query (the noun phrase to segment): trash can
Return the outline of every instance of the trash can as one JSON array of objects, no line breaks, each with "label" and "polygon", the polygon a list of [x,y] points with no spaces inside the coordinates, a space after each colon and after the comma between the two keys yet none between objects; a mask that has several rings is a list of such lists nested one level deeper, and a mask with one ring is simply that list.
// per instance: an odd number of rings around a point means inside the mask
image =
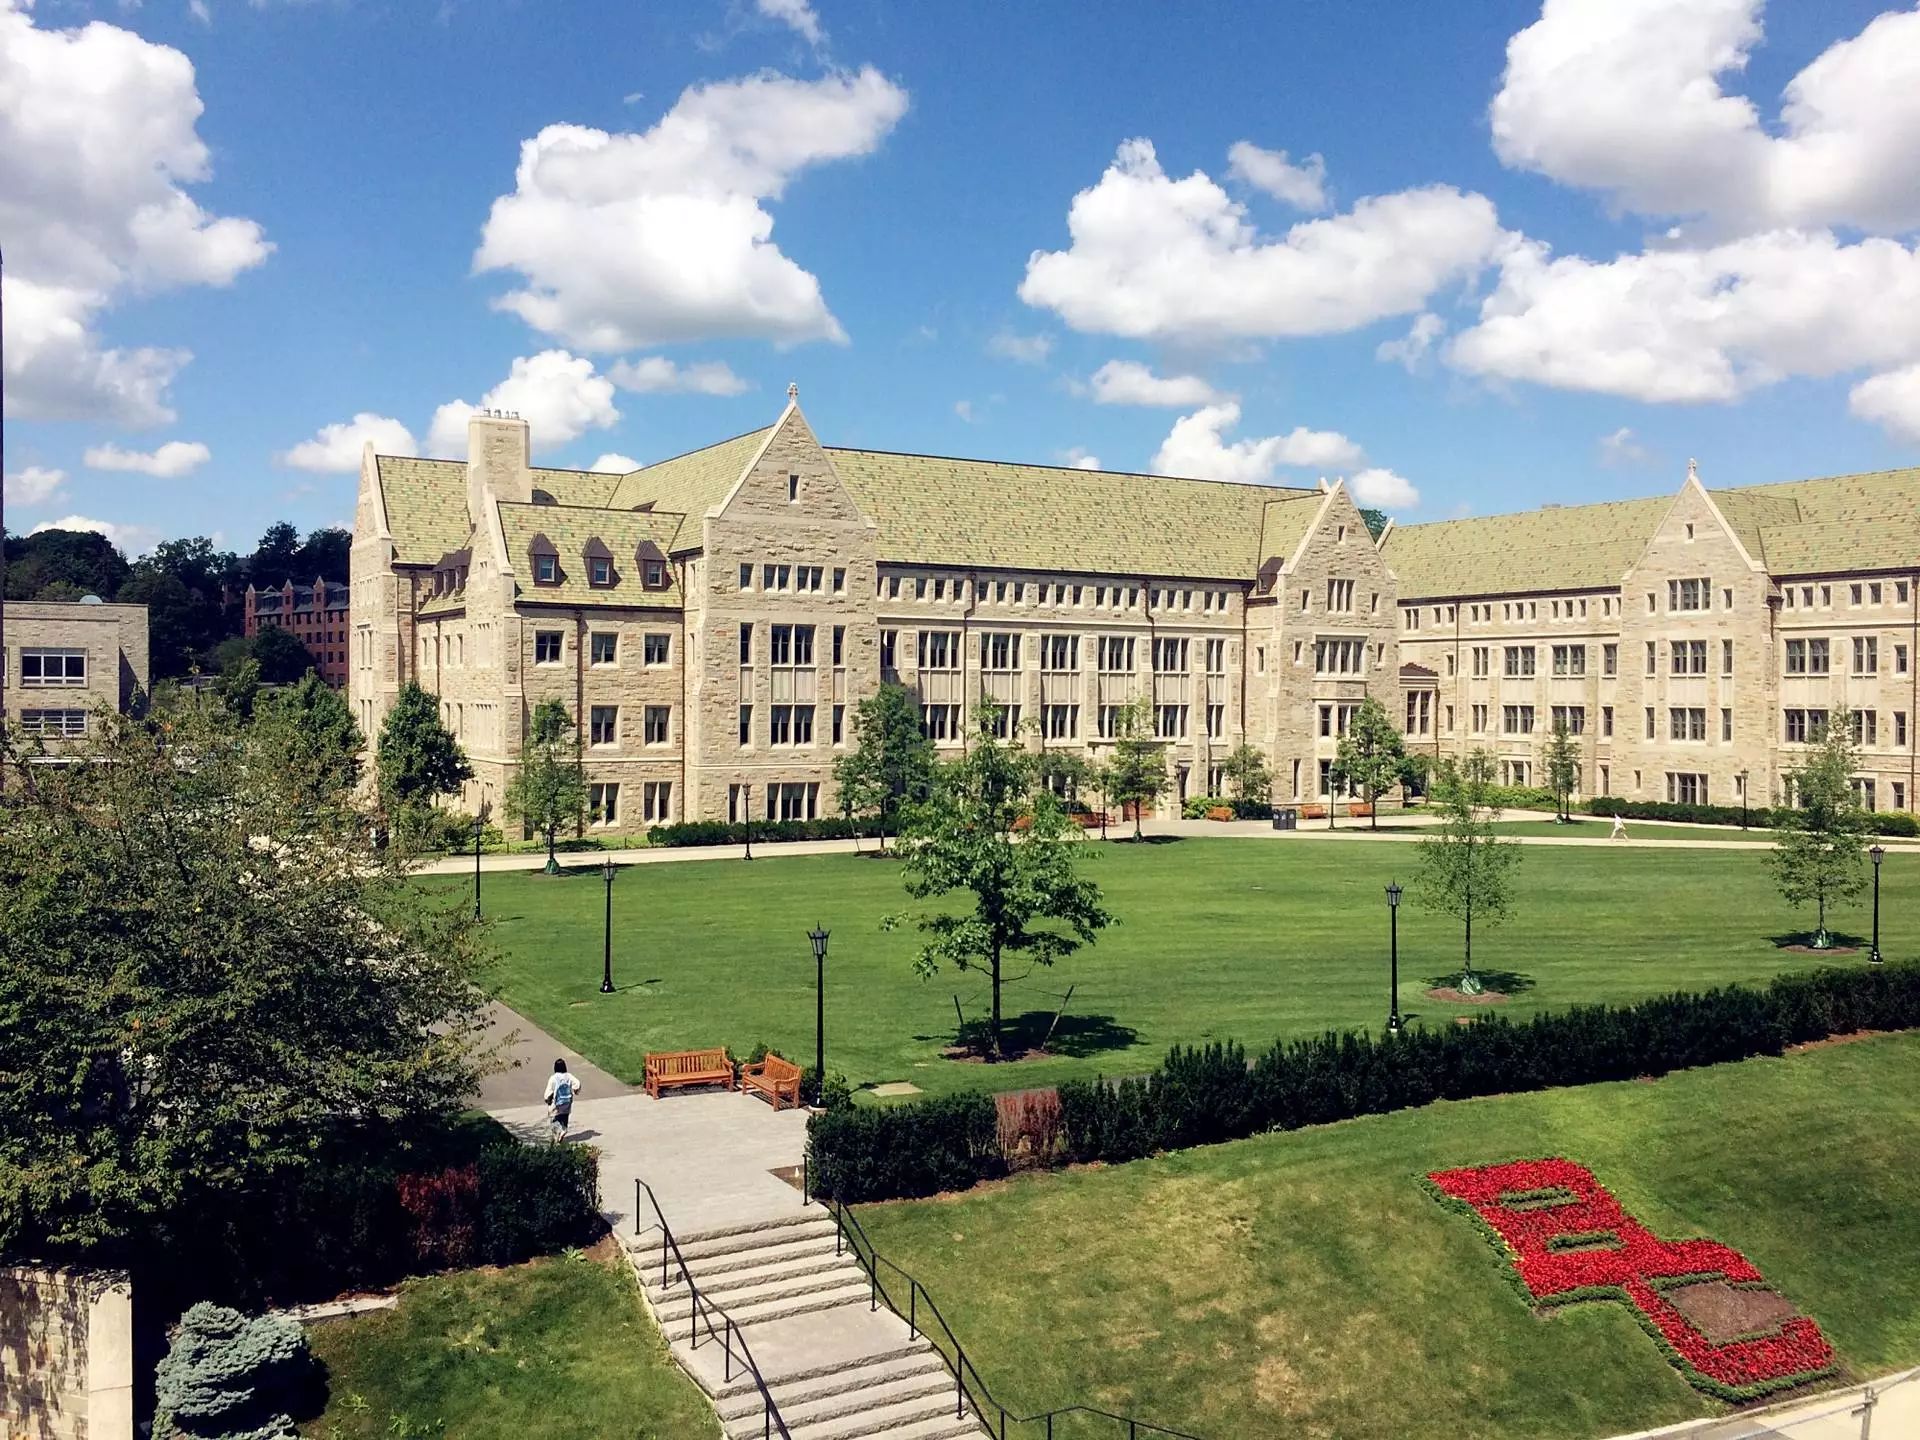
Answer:
[{"label": "trash can", "polygon": [[1289,807],[1281,807],[1275,809],[1272,814],[1272,827],[1277,831],[1294,831],[1297,827],[1298,813],[1297,809]]}]

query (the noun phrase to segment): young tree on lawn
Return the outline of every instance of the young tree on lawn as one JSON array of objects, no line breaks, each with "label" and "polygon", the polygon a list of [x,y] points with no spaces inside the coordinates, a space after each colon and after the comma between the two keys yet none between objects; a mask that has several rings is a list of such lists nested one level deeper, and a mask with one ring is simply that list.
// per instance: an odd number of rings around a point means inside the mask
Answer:
[{"label": "young tree on lawn", "polygon": [[1226,782],[1236,803],[1247,806],[1268,805],[1271,801],[1273,779],[1262,750],[1244,741],[1227,756],[1222,766]]},{"label": "young tree on lawn", "polygon": [[558,828],[576,820],[587,804],[588,792],[577,754],[566,738],[574,723],[559,699],[542,700],[530,717],[529,736],[519,767],[503,793],[503,806],[508,816],[531,827],[545,837],[547,849],[546,875],[559,874],[554,841]]},{"label": "young tree on lawn", "polygon": [[916,900],[937,900],[956,894],[971,896],[972,908],[957,914],[943,906],[918,916],[917,924],[926,939],[914,963],[924,979],[945,965],[986,974],[992,991],[989,1039],[993,1058],[1002,1058],[1002,990],[1008,964],[1053,965],[1093,939],[1111,921],[1096,884],[1078,873],[1082,833],[1052,793],[1039,783],[1037,758],[992,738],[993,707],[990,701],[975,709],[974,737],[967,755],[937,767],[929,798],[904,807],[900,849],[906,890]]},{"label": "young tree on lawn", "polygon": [[1544,757],[1549,787],[1555,795],[1557,819],[1563,822],[1570,820],[1569,808],[1570,796],[1578,785],[1581,754],[1578,742],[1572,737],[1564,718],[1556,718]]},{"label": "young tree on lawn", "polygon": [[346,792],[322,800],[284,769],[280,752],[218,713],[183,703],[143,724],[100,712],[77,765],[16,765],[0,744],[10,786],[0,843],[0,1199],[0,1250],[74,1254],[139,1268],[165,1247],[157,1236],[327,1147],[355,1146],[459,1112],[475,1081],[482,1022],[479,939],[464,908],[409,883],[398,860],[377,850]]},{"label": "young tree on lawn", "polygon": [[1776,810],[1776,843],[1770,859],[1782,897],[1797,908],[1811,901],[1817,905],[1815,948],[1827,948],[1831,942],[1826,922],[1828,904],[1857,895],[1866,885],[1865,833],[1869,821],[1855,794],[1851,778],[1858,764],[1855,713],[1844,708],[1832,711],[1819,742],[1790,776],[1794,805]]},{"label": "young tree on lawn", "polygon": [[1070,813],[1082,805],[1081,793],[1093,789],[1094,767],[1086,758],[1075,752],[1060,750],[1043,750],[1035,756],[1037,782],[1059,797]]},{"label": "young tree on lawn", "polygon": [[376,779],[380,806],[397,832],[404,835],[416,828],[439,795],[455,793],[473,774],[462,749],[441,721],[436,697],[411,680],[402,685],[382,727],[376,750]]},{"label": "young tree on lawn", "polygon": [[1369,807],[1372,828],[1377,828],[1377,799],[1401,779],[1406,757],[1402,733],[1380,701],[1370,695],[1362,701],[1338,743],[1336,758],[1329,775],[1333,786],[1359,792]]},{"label": "young tree on lawn", "polygon": [[1522,857],[1518,842],[1498,840],[1493,824],[1501,812],[1493,802],[1495,763],[1488,751],[1474,750],[1462,762],[1443,761],[1434,774],[1432,792],[1444,821],[1419,842],[1420,864],[1415,890],[1426,907],[1461,918],[1464,923],[1465,961],[1460,988],[1464,993],[1479,994],[1481,984],[1473,972],[1471,945],[1475,918],[1485,927],[1507,918],[1511,911],[1513,872]]},{"label": "young tree on lawn", "polygon": [[853,748],[834,760],[834,778],[850,818],[876,820],[880,834],[880,849],[884,852],[888,828],[897,827],[901,806],[923,800],[929,792],[934,764],[933,746],[921,727],[919,709],[911,693],[901,685],[884,682],[874,694],[858,703],[853,714]]},{"label": "young tree on lawn", "polygon": [[1165,766],[1165,745],[1154,737],[1154,714],[1151,702],[1144,697],[1117,708],[1115,719],[1115,745],[1104,765],[1106,798],[1121,808],[1123,816],[1130,805],[1134,811],[1134,839],[1140,839],[1141,808],[1164,794],[1170,783]]},{"label": "young tree on lawn", "polygon": [[276,753],[288,776],[310,786],[317,794],[329,796],[351,791],[358,782],[364,742],[345,699],[311,670],[295,684],[266,698],[257,708],[255,723],[257,743],[264,752]]}]

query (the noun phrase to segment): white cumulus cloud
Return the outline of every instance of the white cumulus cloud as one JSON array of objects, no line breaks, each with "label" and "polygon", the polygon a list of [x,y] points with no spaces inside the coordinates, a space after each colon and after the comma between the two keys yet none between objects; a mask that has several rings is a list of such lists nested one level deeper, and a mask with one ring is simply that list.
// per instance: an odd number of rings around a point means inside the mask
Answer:
[{"label": "white cumulus cloud", "polygon": [[1135,361],[1111,360],[1100,367],[1089,379],[1088,389],[1097,404],[1156,406],[1184,408],[1211,404],[1222,398],[1212,385],[1200,377],[1192,375],[1159,376],[1146,365]]},{"label": "white cumulus cloud", "polygon": [[1075,446],[1062,453],[1062,459],[1071,467],[1084,470],[1095,471],[1102,469],[1101,461],[1098,456],[1091,453],[1082,447]]},{"label": "white cumulus cloud", "polygon": [[531,445],[536,451],[558,448],[592,429],[608,429],[621,418],[613,402],[613,380],[597,373],[591,361],[557,349],[513,360],[509,376],[483,395],[477,406],[458,399],[439,406],[429,430],[428,447],[434,455],[459,457],[467,454],[467,424],[476,410],[493,409],[516,413],[529,424]]},{"label": "white cumulus cloud", "polygon": [[1404,509],[1416,507],[1420,501],[1419,491],[1411,482],[1388,468],[1370,467],[1358,471],[1346,480],[1347,488],[1357,504],[1380,509]]},{"label": "white cumulus cloud", "polygon": [[616,362],[607,372],[609,378],[620,388],[639,393],[694,393],[718,396],[732,396],[745,392],[750,386],[723,362],[697,362],[683,366],[664,356],[647,356],[637,360]]},{"label": "white cumulus cloud", "polygon": [[1497,284],[1482,302],[1478,324],[1456,336],[1446,351],[1449,363],[1472,374],[1657,402],[1725,401],[1791,376],[1829,376],[1854,370],[1894,368],[1920,359],[1920,326],[1894,319],[1920,314],[1920,253],[1894,239],[1870,238],[1847,245],[1830,232],[1779,230],[1701,248],[1656,250],[1599,261],[1577,256],[1553,257],[1544,243],[1528,242],[1503,257]]},{"label": "white cumulus cloud", "polygon": [[86,466],[94,470],[138,473],[159,478],[175,478],[189,474],[211,459],[210,447],[200,442],[170,441],[149,452],[131,451],[111,443],[86,449],[83,459]]},{"label": "white cumulus cloud", "polygon": [[1228,152],[1229,173],[1271,196],[1298,209],[1311,212],[1327,208],[1326,169],[1323,157],[1316,153],[1296,165],[1285,151],[1270,151],[1244,140],[1233,143]]},{"label": "white cumulus cloud", "polygon": [[1599,442],[1599,456],[1601,464],[1610,467],[1627,467],[1647,464],[1652,458],[1651,452],[1641,443],[1636,434],[1630,427],[1621,427],[1602,437]]},{"label": "white cumulus cloud", "polygon": [[825,38],[819,18],[808,0],[755,0],[755,7],[760,15],[790,28],[815,47],[821,46]]},{"label": "white cumulus cloud", "polygon": [[1298,427],[1286,434],[1226,441],[1223,434],[1239,426],[1241,415],[1239,404],[1229,401],[1205,407],[1176,421],[1151,462],[1153,473],[1194,478],[1262,483],[1272,480],[1275,470],[1284,467],[1328,469],[1357,465],[1364,459],[1362,448],[1343,434]]},{"label": "white cumulus cloud", "polygon": [[209,153],[196,128],[203,109],[192,63],[183,53],[102,21],[71,29],[42,28],[22,0],[0,0],[0,235],[5,235],[4,330],[6,386],[13,413],[24,418],[79,419],[133,426],[169,423],[168,385],[191,356],[176,345],[109,346],[96,330],[102,315],[125,297],[187,286],[225,286],[272,251],[256,222],[208,214],[185,188],[210,178]]},{"label": "white cumulus cloud", "polygon": [[522,144],[514,192],[494,201],[474,262],[476,271],[515,270],[526,283],[497,302],[536,329],[585,350],[622,350],[671,341],[747,335],[784,343],[846,337],[822,296],[818,280],[774,245],[768,203],[807,167],[872,154],[907,109],[907,93],[874,68],[803,81],[772,72],[690,88],[649,131],[617,134],[577,125],[553,124]]},{"label": "white cumulus cloud", "polygon": [[618,452],[608,452],[597,458],[589,468],[596,473],[628,474],[643,467],[639,461]]},{"label": "white cumulus cloud", "polygon": [[0,482],[0,491],[8,503],[30,505],[43,503],[61,496],[67,476],[63,470],[47,467],[29,466],[17,472],[5,475]]},{"label": "white cumulus cloud", "polygon": [[1879,425],[1898,438],[1920,445],[1920,363],[1868,378],[1853,387],[1849,395],[1849,410],[1857,417]]},{"label": "white cumulus cloud", "polygon": [[1362,199],[1345,213],[1302,222],[1277,237],[1262,236],[1241,205],[1202,171],[1177,180],[1164,173],[1150,140],[1127,140],[1097,184],[1075,195],[1069,210],[1070,249],[1033,254],[1018,293],[1028,305],[1053,310],[1077,330],[1172,342],[1201,343],[1236,339],[1334,334],[1357,329],[1383,318],[1422,310],[1437,290],[1478,270],[1508,243],[1491,201],[1441,184]]},{"label": "white cumulus cloud", "polygon": [[116,523],[75,514],[34,526],[28,533],[37,534],[54,530],[97,533],[103,535],[118,549],[130,558],[149,552],[159,541],[159,533],[148,527]]},{"label": "white cumulus cloud", "polygon": [[1723,89],[1721,79],[1742,70],[1762,36],[1762,0],[1547,0],[1539,20],[1509,40],[1506,72],[1489,114],[1495,151],[1505,164],[1604,193],[1617,207],[1653,216],[1705,217],[1721,234],[1838,224],[1891,233],[1920,225],[1920,186],[1914,185],[1912,156],[1920,140],[1920,9],[1882,13],[1857,35],[1835,43],[1789,81],[1777,119],[1765,119],[1751,100]]},{"label": "white cumulus cloud", "polygon": [[370,412],[359,412],[348,421],[325,425],[311,438],[294,446],[278,457],[280,463],[291,468],[324,473],[354,473],[359,470],[364,446],[371,443],[378,454],[409,456],[419,453],[416,441],[408,427],[398,420]]},{"label": "white cumulus cloud", "polygon": [[1412,374],[1424,368],[1435,343],[1446,330],[1446,322],[1439,316],[1431,312],[1422,312],[1414,321],[1406,335],[1399,339],[1384,341],[1376,347],[1376,360],[1400,364]]}]

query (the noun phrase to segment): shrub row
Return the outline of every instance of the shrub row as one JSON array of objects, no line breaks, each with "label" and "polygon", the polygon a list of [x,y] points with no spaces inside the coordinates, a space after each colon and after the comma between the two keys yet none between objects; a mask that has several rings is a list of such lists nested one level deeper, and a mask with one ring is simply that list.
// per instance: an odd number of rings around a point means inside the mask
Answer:
[{"label": "shrub row", "polygon": [[[872,833],[866,828],[857,829],[842,817],[826,817],[812,820],[784,821],[755,821],[751,827],[751,838],[755,844],[807,840],[843,839]],[[745,844],[748,836],[747,824],[713,821],[690,821],[652,828],[648,833],[649,845],[675,847]]]},{"label": "shrub row", "polygon": [[1214,796],[1191,796],[1182,802],[1181,812],[1184,819],[1205,819],[1210,809],[1231,809],[1236,820],[1270,819],[1274,807],[1270,802]]},{"label": "shrub row", "polygon": [[[1493,1014],[1468,1026],[1418,1027],[1395,1036],[1348,1032],[1276,1044],[1251,1062],[1238,1044],[1173,1050],[1159,1070],[1138,1078],[1068,1082],[1058,1088],[1058,1120],[1044,1127],[1053,1155],[1033,1154],[1034,1125],[1008,1124],[988,1096],[958,1096],[890,1109],[852,1109],[810,1122],[809,1153],[816,1191],[850,1203],[962,1189],[1021,1164],[1133,1160],[1152,1153],[1457,1099],[1664,1074],[1670,1071],[1778,1053],[1786,1046],[1853,1031],[1920,1028],[1920,962],[1830,970],[1780,976],[1763,989],[1735,987],[1663,996],[1624,1006],[1579,1006],[1514,1022]],[[1017,1138],[1019,1154],[1010,1153],[1002,1137]]]},{"label": "shrub row", "polygon": [[[1614,797],[1596,797],[1585,807],[1595,816],[1672,821],[1710,825],[1738,826],[1744,822],[1758,828],[1771,828],[1785,812],[1763,807],[1744,810],[1737,806],[1630,801]],[[1904,812],[1867,812],[1868,828],[1878,834],[1909,837],[1920,836],[1920,817]]]},{"label": "shrub row", "polygon": [[163,1223],[164,1239],[148,1253],[153,1271],[143,1277],[158,1304],[212,1298],[248,1307],[329,1298],[346,1290],[383,1287],[409,1275],[475,1264],[507,1264],[588,1242],[600,1229],[597,1152],[585,1145],[526,1146],[487,1126],[407,1156],[357,1158],[349,1152],[288,1172],[277,1181],[238,1193],[198,1196]]}]

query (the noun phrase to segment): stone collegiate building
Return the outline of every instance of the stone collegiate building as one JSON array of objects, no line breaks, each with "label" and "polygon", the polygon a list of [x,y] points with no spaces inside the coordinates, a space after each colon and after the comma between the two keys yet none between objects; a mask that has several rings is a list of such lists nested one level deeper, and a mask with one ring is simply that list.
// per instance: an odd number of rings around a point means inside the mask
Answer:
[{"label": "stone collegiate building", "polygon": [[1116,708],[1143,696],[1151,702],[1177,796],[1219,792],[1223,759],[1244,740],[1267,753],[1281,801],[1324,797],[1339,736],[1368,694],[1404,719],[1410,747],[1448,756],[1485,746],[1512,783],[1536,783],[1555,716],[1581,737],[1583,792],[1655,800],[1767,803],[1831,709],[1846,704],[1862,717],[1862,794],[1878,809],[1913,808],[1916,627],[1920,612],[1920,470],[1709,492],[1691,471],[1677,496],[1391,528],[1376,544],[1345,487],[1285,488],[822,447],[794,400],[772,426],[623,475],[532,468],[525,422],[499,413],[473,417],[467,462],[365,455],[352,550],[349,698],[370,737],[405,680],[432,691],[476,770],[462,803],[497,805],[538,702],[557,697],[574,717],[597,823],[625,829],[680,819],[801,818],[839,814],[830,763],[852,740],[852,709],[885,679],[911,688],[938,749],[958,752],[974,702],[995,699],[1030,746],[1099,754],[1112,740]]},{"label": "stone collegiate building", "polygon": [[81,601],[8,601],[4,608],[4,645],[0,653],[0,717],[28,735],[47,739],[52,750],[63,748],[59,742],[81,740],[93,732],[96,710],[128,711],[149,687],[148,609],[145,605],[109,604],[91,597]]}]

